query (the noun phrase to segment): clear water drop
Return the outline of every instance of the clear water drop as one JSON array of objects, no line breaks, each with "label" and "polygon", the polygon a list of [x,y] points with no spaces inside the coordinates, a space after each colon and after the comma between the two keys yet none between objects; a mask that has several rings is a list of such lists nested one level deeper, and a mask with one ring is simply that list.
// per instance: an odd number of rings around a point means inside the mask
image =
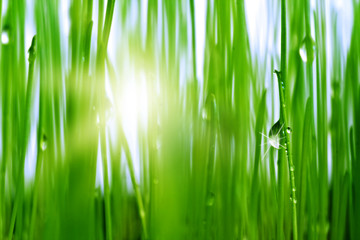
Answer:
[{"label": "clear water drop", "polygon": [[273,148],[280,149],[280,142],[281,128],[280,120],[278,120],[271,128],[269,132],[269,142]]},{"label": "clear water drop", "polygon": [[309,36],[306,36],[303,40],[300,46],[299,52],[300,56],[303,61],[303,62],[307,62],[311,63],[314,59],[315,57],[315,43],[313,39]]},{"label": "clear water drop", "polygon": [[210,192],[207,198],[206,205],[210,207],[211,206],[213,206],[215,198],[215,196],[213,192]]},{"label": "clear water drop", "polygon": [[289,133],[289,135],[292,131],[293,130],[289,127],[287,127],[287,131],[286,129],[287,133]]},{"label": "clear water drop", "polygon": [[294,166],[290,166],[290,171],[293,172],[295,171],[295,167]]},{"label": "clear water drop", "polygon": [[6,29],[4,29],[1,34],[1,40],[2,44],[6,45],[9,44],[10,40],[9,35],[9,31]]},{"label": "clear water drop", "polygon": [[45,134],[43,134],[40,144],[40,147],[42,151],[45,151],[47,147],[47,138]]}]

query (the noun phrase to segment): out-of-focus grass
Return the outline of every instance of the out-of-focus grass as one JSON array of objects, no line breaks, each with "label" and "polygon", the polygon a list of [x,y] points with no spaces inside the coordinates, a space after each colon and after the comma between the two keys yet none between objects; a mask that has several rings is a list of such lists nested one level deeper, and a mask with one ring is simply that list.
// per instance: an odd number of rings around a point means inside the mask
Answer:
[{"label": "out-of-focus grass", "polygon": [[[353,29],[348,53],[341,50],[342,40],[335,10],[327,11],[326,2],[317,0],[313,10],[309,0],[290,2],[282,1],[287,16],[281,19],[280,1],[272,0],[267,1],[269,35],[277,42],[282,31],[282,53],[274,46],[267,45],[264,57],[250,50],[244,0],[207,1],[204,65],[202,71],[197,71],[196,53],[195,0],[147,0],[146,16],[142,14],[143,0],[70,1],[70,30],[65,44],[59,15],[60,1],[37,0],[33,3],[20,0],[9,1],[5,16],[0,17],[1,33],[0,61],[2,144],[0,175],[0,239],[296,239],[358,239],[360,220],[360,91],[359,82],[360,30],[360,4],[353,0]],[[267,134],[280,117],[285,126],[286,145],[289,151],[274,149],[260,133]],[[36,46],[25,46],[25,9],[34,3],[34,18],[36,25]],[[37,149],[34,180],[25,180],[25,164],[28,153],[33,148]],[[278,91],[273,72],[275,68],[281,70],[284,87],[280,102],[275,101]],[[131,114],[135,115],[136,136],[130,136],[126,127]],[[31,146],[29,139],[36,125],[36,146]],[[292,168],[296,171],[294,182],[289,181]],[[273,114],[279,103],[282,116]],[[33,113],[39,115],[38,123],[31,120]],[[37,113],[37,85],[39,89],[39,104]],[[98,178],[102,178],[103,186],[98,185]],[[331,36],[330,43],[326,39],[327,34]],[[4,3],[0,0],[0,13]],[[297,199],[293,198],[295,186]]]}]

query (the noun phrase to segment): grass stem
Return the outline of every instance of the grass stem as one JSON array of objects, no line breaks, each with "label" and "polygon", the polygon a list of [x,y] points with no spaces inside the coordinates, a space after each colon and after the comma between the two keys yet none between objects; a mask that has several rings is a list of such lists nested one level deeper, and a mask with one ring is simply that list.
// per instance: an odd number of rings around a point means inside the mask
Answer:
[{"label": "grass stem", "polygon": [[143,235],[144,239],[148,239],[147,226],[146,219],[146,215],[142,198],[140,188],[136,180],[135,175],[134,167],[129,147],[122,127],[121,125],[119,128],[119,133],[122,145],[124,150],[128,165],[131,179],[134,190],[137,203],[139,211],[140,218],[143,230]]},{"label": "grass stem", "polygon": [[280,102],[280,122],[284,125],[285,129],[284,133],[285,135],[286,156],[288,161],[289,173],[290,177],[291,197],[292,204],[293,224],[293,239],[296,240],[298,236],[297,231],[297,215],[296,204],[297,202],[296,197],[295,174],[295,169],[294,164],[292,158],[291,146],[290,141],[290,134],[293,130],[289,127],[289,123],[287,117],[287,112],[285,99],[286,79],[287,44],[286,17],[286,0],[281,0],[281,74],[276,71],[278,79],[279,92]]},{"label": "grass stem", "polygon": [[[106,136],[106,124],[105,109],[106,105],[105,82],[105,59],[110,32],[112,21],[114,9],[115,0],[110,0],[107,2],[107,6],[103,31],[102,30],[102,35],[98,36],[102,38],[98,42],[97,63],[97,75],[100,82],[100,92],[99,96],[100,118],[100,125],[101,151],[103,166],[104,190],[105,208],[106,230],[106,239],[112,239],[112,225],[111,212],[110,195],[110,191],[108,175],[107,155]],[[99,18],[102,18],[102,14],[100,10],[99,11]],[[101,8],[101,0],[99,10]]]},{"label": "grass stem", "polygon": [[22,204],[23,193],[24,189],[24,166],[27,146],[30,129],[31,102],[33,93],[33,79],[35,62],[36,54],[36,36],[34,36],[32,42],[31,46],[29,49],[29,63],[28,82],[26,94],[25,117],[23,129],[24,135],[22,150],[21,165],[19,169],[18,176],[17,189],[16,187],[17,192],[11,218],[9,233],[9,239],[12,239],[13,234],[15,225],[16,218],[20,204]]}]

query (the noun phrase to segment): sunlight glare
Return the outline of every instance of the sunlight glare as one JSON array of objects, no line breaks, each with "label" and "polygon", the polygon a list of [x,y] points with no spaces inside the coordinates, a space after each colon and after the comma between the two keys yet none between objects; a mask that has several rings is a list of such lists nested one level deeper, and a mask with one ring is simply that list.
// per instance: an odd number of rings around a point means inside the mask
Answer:
[{"label": "sunlight glare", "polygon": [[119,109],[122,123],[125,130],[125,132],[136,132],[139,123],[143,129],[146,128],[148,111],[147,94],[145,78],[144,74],[140,74],[140,81],[127,81],[122,88],[120,99]]}]

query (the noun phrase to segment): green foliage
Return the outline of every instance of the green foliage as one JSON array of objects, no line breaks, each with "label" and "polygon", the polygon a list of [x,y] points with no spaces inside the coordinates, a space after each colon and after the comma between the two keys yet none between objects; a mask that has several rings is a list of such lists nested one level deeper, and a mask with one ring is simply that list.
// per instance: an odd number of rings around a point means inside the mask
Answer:
[{"label": "green foliage", "polygon": [[[268,21],[266,26],[274,31],[273,42],[281,42],[280,54],[276,52],[276,46],[267,46],[263,57],[251,50],[244,0],[207,0],[204,56],[197,56],[195,15],[197,0],[147,0],[147,14],[142,13],[142,0],[71,0],[69,12],[70,26],[68,40],[64,36],[62,19],[59,14],[61,1],[38,0],[34,1],[9,1],[5,15],[0,17],[1,150],[0,173],[0,239],[357,239],[360,234],[360,79],[359,75],[360,51],[360,4],[353,0],[353,26],[348,53],[341,52],[342,39],[335,12],[326,12],[326,1],[317,0],[315,9],[310,9],[310,1],[267,0]],[[29,3],[34,5],[36,33],[30,46],[25,45],[25,13]],[[25,179],[26,163],[31,149],[36,149],[36,165],[34,179]],[[279,149],[266,141],[274,134],[272,129],[278,129]],[[130,135],[126,124],[130,120],[136,128],[135,137]],[[199,72],[196,59],[204,57],[204,68]],[[35,128],[36,146],[29,144]],[[134,13],[139,18],[133,23],[129,22]],[[135,120],[131,118],[128,108],[135,112]],[[280,116],[274,116],[275,109],[280,109]],[[5,4],[0,0],[0,13]],[[96,181],[102,177],[103,187]],[[129,85],[135,86],[136,90],[129,90]],[[38,121],[32,117],[38,113]],[[275,100],[278,93],[280,102]]]}]

